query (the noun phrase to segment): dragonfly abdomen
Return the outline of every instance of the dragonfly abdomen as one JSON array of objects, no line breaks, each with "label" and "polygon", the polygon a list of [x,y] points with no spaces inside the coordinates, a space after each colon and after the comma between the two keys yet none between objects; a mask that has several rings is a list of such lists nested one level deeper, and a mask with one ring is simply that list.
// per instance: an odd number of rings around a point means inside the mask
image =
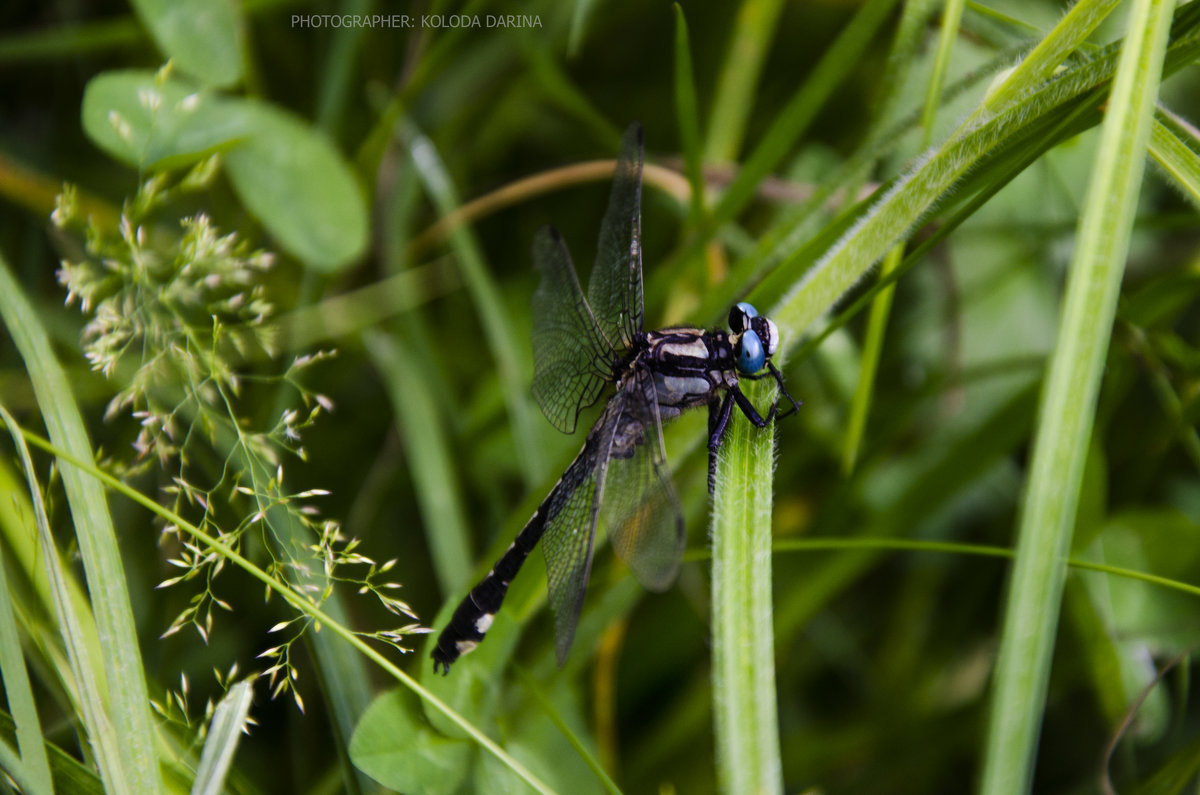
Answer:
[{"label": "dragonfly abdomen", "polygon": [[448,673],[451,664],[461,656],[471,651],[483,640],[506,596],[510,584],[516,577],[529,555],[541,540],[548,524],[557,514],[563,503],[563,494],[579,485],[573,480],[580,475],[589,451],[594,449],[594,440],[589,437],[588,443],[543,501],[513,542],[488,573],[470,592],[457,607],[449,623],[439,636],[433,654],[435,673],[440,667],[443,673]]}]

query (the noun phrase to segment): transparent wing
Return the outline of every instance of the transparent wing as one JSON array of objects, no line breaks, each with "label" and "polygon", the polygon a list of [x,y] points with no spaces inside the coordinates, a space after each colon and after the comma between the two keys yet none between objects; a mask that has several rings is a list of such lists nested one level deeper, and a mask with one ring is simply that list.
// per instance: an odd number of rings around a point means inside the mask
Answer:
[{"label": "transparent wing", "polygon": [[643,327],[642,260],[641,249],[641,212],[640,208],[643,160],[643,130],[636,122],[625,133],[613,180],[609,202],[600,231],[596,263],[589,278],[588,299],[603,334],[619,349],[631,348],[633,338]]},{"label": "transparent wing", "polygon": [[572,433],[575,429],[579,412],[594,403],[605,383],[613,378],[611,368],[616,357],[612,346],[601,330],[583,294],[568,252],[559,232],[550,227],[544,227],[535,234],[532,254],[534,266],[542,276],[533,298],[533,335],[534,372],[532,391],[543,412],[553,425],[563,432]]},{"label": "transparent wing", "polygon": [[652,377],[642,370],[628,388],[633,393],[625,402],[626,407],[614,432],[610,449],[600,519],[618,556],[629,566],[639,581],[648,589],[658,591],[666,590],[675,580],[685,545],[685,532],[683,516],[668,473]]},{"label": "transparent wing", "polygon": [[604,496],[607,452],[612,442],[612,434],[622,412],[621,400],[615,398],[609,402],[603,416],[590,433],[583,449],[564,474],[550,500],[546,530],[541,543],[546,563],[549,601],[554,613],[557,657],[560,665],[564,662],[574,637],[590,572],[599,507]]}]

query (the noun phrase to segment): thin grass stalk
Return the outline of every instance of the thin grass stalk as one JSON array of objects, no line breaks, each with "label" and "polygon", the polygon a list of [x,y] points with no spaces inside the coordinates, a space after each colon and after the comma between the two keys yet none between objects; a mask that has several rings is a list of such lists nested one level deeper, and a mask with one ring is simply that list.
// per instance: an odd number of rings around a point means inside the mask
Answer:
[{"label": "thin grass stalk", "polygon": [[740,150],[751,105],[756,94],[756,87],[767,51],[774,36],[777,20],[783,6],[782,0],[742,0],[718,81],[709,120],[705,160],[712,162],[728,162],[736,159]]},{"label": "thin grass stalk", "polygon": [[79,617],[72,609],[64,571],[51,535],[43,499],[34,468],[19,427],[7,410],[0,406],[0,419],[11,434],[23,467],[35,516],[41,549],[41,556],[51,584],[57,627],[67,654],[76,698],[74,704],[106,791],[121,794],[137,792],[124,767],[113,719],[103,697],[103,683],[95,675],[97,671],[89,656]]},{"label": "thin grass stalk", "polygon": [[[106,696],[112,723],[107,730],[119,737],[118,750],[121,769],[108,774],[134,792],[159,793],[162,787],[152,728],[153,724],[134,619],[120,552],[103,490],[99,484],[75,471],[64,471],[62,475],[91,599],[103,656],[102,667],[105,678],[100,692]],[[91,459],[92,449],[69,383],[51,349],[49,340],[40,319],[0,256],[0,316],[19,351],[35,391],[45,425],[56,446],[80,458]]]},{"label": "thin grass stalk", "polygon": [[[471,297],[485,332],[484,336],[495,359],[501,388],[512,424],[518,461],[523,478],[528,485],[536,485],[544,476],[547,468],[543,453],[538,444],[539,435],[527,389],[528,378],[523,365],[524,357],[519,353],[513,323],[498,288],[487,269],[477,242],[468,229],[457,228],[450,236]],[[433,143],[408,122],[400,125],[400,134],[427,193],[441,215],[446,216],[454,212],[459,202],[448,173]]]},{"label": "thin grass stalk", "polygon": [[[721,790],[732,793],[777,793],[783,790],[775,687],[772,596],[772,498],[775,461],[774,424],[758,430],[736,409],[719,455],[713,509],[712,536],[712,576],[713,690],[718,779]],[[745,382],[747,395],[758,406],[768,405],[778,393],[774,384]]]},{"label": "thin grass stalk", "polygon": [[1157,119],[1153,125],[1149,147],[1149,152],[1153,160],[1168,177],[1181,194],[1191,202],[1195,208],[1200,209],[1200,156],[1167,125]]},{"label": "thin grass stalk", "polygon": [[[843,443],[842,472],[848,475],[854,470],[870,410],[875,382],[895,288],[890,287],[881,291],[872,302],[868,320],[868,325],[860,360],[860,376],[851,404]],[[932,73],[926,91],[926,99],[921,118],[922,132],[920,150],[926,149],[931,145],[935,120],[943,90],[952,49],[957,36],[963,10],[963,0],[946,0]],[[899,267],[904,255],[904,243],[900,242],[884,256],[879,278],[886,279]],[[905,8],[905,18],[919,17],[923,10],[914,3]],[[909,64],[897,58],[898,63],[888,65],[903,73],[907,73]],[[903,51],[906,43],[898,41],[896,49]]]},{"label": "thin grass stalk", "polygon": [[129,487],[91,462],[73,455],[31,432],[20,429],[20,435],[29,443],[55,456],[63,462],[176,526],[206,548],[221,556],[259,581],[293,607],[351,646],[447,718],[538,792],[549,793],[554,792],[522,764],[506,752],[478,728],[372,647],[354,631],[315,605],[310,596],[273,577],[224,542],[208,534],[184,518]]},{"label": "thin grass stalk", "polygon": [[437,397],[430,392],[428,379],[422,379],[418,365],[402,343],[378,331],[369,331],[363,334],[363,342],[370,357],[381,374],[395,414],[422,516],[429,531],[425,535],[429,545],[436,578],[444,594],[461,593],[467,586],[474,567],[468,546],[469,531],[448,438],[437,409]]},{"label": "thin grass stalk", "polygon": [[[894,286],[889,286],[878,293],[871,304],[861,357],[859,378],[851,404],[843,442],[842,470],[847,476],[854,470],[871,405],[878,365],[882,355],[883,345],[894,294]],[[896,246],[885,256],[880,274],[881,279],[888,278],[899,266],[903,259],[904,249],[902,244]]]},{"label": "thin grass stalk", "polygon": [[1135,0],[1094,162],[1092,175],[1067,284],[1063,318],[1043,390],[1027,494],[1020,516],[1016,554],[996,671],[981,790],[984,795],[1006,795],[1029,790],[1045,699],[1069,550],[1097,399],[1146,159],[1146,152],[1174,2],[1167,0]]},{"label": "thin grass stalk", "polygon": [[[52,779],[36,705],[34,700],[13,608],[14,595],[9,589],[12,580],[8,577],[2,554],[0,554],[0,670],[7,705],[15,724],[20,757],[30,786],[40,792],[52,792]],[[0,553],[4,550],[0,544]]]},{"label": "thin grass stalk", "polygon": [[676,30],[675,41],[674,87],[677,120],[683,152],[686,173],[691,189],[691,199],[689,207],[689,224],[696,229],[703,221],[705,209],[705,196],[702,163],[698,105],[696,94],[693,67],[687,23],[681,6],[677,1],[674,5]]},{"label": "thin grass stalk", "polygon": [[1007,110],[1020,101],[1029,92],[1049,77],[1063,60],[1085,44],[1086,40],[1100,23],[1116,8],[1121,0],[1081,0],[1072,6],[1060,21],[1012,71],[1003,82],[993,88],[967,124],[989,114],[994,114]]},{"label": "thin grass stalk", "polygon": [[953,45],[957,37],[963,11],[965,0],[946,0],[943,13],[933,68],[925,99],[921,122],[924,129],[924,138],[926,147],[930,139],[938,110],[940,96],[946,77]]}]

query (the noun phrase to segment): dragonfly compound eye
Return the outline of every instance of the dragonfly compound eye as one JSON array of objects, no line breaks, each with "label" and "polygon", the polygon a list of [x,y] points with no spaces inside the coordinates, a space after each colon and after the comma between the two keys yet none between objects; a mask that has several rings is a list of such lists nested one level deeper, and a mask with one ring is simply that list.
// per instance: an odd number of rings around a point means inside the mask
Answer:
[{"label": "dragonfly compound eye", "polygon": [[757,310],[750,304],[746,302],[740,302],[731,308],[729,318],[729,326],[731,331],[735,334],[739,334],[751,326],[750,319],[758,316]]},{"label": "dragonfly compound eye", "polygon": [[737,369],[744,374],[751,375],[758,372],[765,366],[766,354],[760,338],[756,332],[749,329],[742,333],[735,347],[735,353],[737,364]]},{"label": "dragonfly compound eye", "polygon": [[769,358],[775,354],[777,350],[779,341],[779,334],[777,326],[768,317],[754,317],[749,324],[752,329],[757,333],[766,350],[766,356]]}]

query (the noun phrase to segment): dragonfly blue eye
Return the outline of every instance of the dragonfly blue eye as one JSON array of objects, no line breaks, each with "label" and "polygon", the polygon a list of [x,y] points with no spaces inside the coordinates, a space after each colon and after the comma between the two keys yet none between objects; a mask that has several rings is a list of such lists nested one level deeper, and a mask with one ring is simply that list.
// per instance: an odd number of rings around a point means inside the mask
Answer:
[{"label": "dragonfly blue eye", "polygon": [[736,348],[737,364],[737,369],[744,374],[749,375],[756,373],[765,366],[765,352],[761,341],[757,333],[752,330],[746,330],[741,336]]},{"label": "dragonfly blue eye", "polygon": [[[798,408],[773,365],[769,371],[793,408],[780,414],[775,403],[764,418],[739,388],[739,375],[757,379],[778,346],[778,329],[749,303],[739,303],[729,310],[729,331],[674,326],[656,331],[643,329],[643,292],[640,229],[644,141],[641,126],[634,123],[625,134],[599,239],[599,256],[584,295],[562,236],[545,226],[534,236],[531,260],[542,276],[532,302],[534,369],[532,392],[549,421],[565,433],[574,432],[580,411],[594,403],[607,382],[615,388],[580,452],[491,570],[459,604],[431,650],[434,672],[448,673],[455,661],[482,643],[501,607],[509,586],[536,546],[542,546],[546,563],[549,602],[554,608],[556,653],[561,666],[573,641],[588,578],[595,533],[601,516],[628,517],[607,527],[611,543],[641,582],[652,590],[664,590],[676,576],[685,545],[684,519],[666,468],[660,425],[690,409],[709,408],[709,494],[715,490],[717,455],[735,409],[759,429]],[[611,475],[603,494],[595,487],[606,471]]]},{"label": "dragonfly blue eye", "polygon": [[735,334],[739,334],[750,326],[749,320],[758,316],[757,310],[750,304],[746,302],[740,302],[730,309],[729,322],[730,330]]}]

